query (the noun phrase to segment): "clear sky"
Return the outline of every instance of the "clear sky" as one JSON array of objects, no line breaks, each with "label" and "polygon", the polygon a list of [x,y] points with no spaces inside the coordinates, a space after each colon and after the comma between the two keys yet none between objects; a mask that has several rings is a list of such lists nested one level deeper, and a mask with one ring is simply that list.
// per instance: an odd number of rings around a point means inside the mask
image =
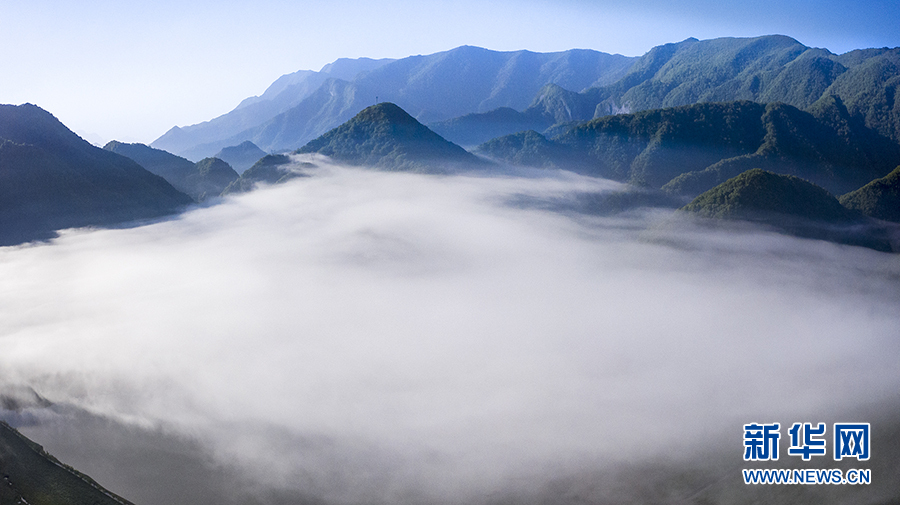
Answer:
[{"label": "clear sky", "polygon": [[790,35],[808,46],[823,47],[837,53],[868,47],[900,46],[900,3],[896,0],[767,0],[752,2],[728,0],[647,1],[527,0],[486,0],[357,2],[345,0],[259,0],[253,1],[127,0],[79,2],[72,0],[0,0],[0,46],[3,50],[0,103],[34,103],[50,111],[72,129],[108,140],[151,142],[173,126],[198,123],[230,111],[245,97],[261,94],[278,76],[302,69],[316,70],[339,57],[400,57],[437,52],[466,44],[501,50],[557,51],[580,47],[637,57],[656,45],[696,37],[701,39],[727,36]]}]

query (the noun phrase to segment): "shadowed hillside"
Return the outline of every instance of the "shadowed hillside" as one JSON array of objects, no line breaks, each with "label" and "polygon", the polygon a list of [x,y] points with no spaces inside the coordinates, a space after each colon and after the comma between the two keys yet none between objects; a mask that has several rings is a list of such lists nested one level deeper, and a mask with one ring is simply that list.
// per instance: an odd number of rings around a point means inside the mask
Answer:
[{"label": "shadowed hillside", "polygon": [[0,422],[0,503],[6,504],[53,505],[83,504],[96,505],[131,505],[128,501],[106,490],[89,477],[65,465],[43,450],[41,446],[26,438],[5,422]]},{"label": "shadowed hillside", "polygon": [[216,158],[207,158],[196,163],[162,150],[153,148],[140,143],[130,144],[112,141],[103,148],[132,159],[149,171],[164,178],[177,189],[187,194],[199,202],[213,196],[217,196],[233,181],[238,178],[238,173],[225,162]]},{"label": "shadowed hillside", "polygon": [[887,221],[900,222],[900,166],[882,178],[873,181],[859,189],[844,195],[840,197],[840,202],[846,207],[857,211],[870,217]]},{"label": "shadowed hillside", "polygon": [[106,225],[157,217],[177,212],[192,201],[188,196],[178,191],[162,178],[149,172],[133,161],[123,156],[95,147],[72,132],[49,113],[33,105],[27,104],[22,106],[0,105],[0,246],[54,236],[54,230],[94,225]]},{"label": "shadowed hillside", "polygon": [[879,229],[878,225],[862,215],[841,205],[834,196],[818,186],[793,176],[776,174],[758,169],[753,169],[734,177],[702,194],[681,210],[706,218],[749,221],[763,224],[793,235],[867,247],[882,251],[890,252],[892,247],[885,230]]}]

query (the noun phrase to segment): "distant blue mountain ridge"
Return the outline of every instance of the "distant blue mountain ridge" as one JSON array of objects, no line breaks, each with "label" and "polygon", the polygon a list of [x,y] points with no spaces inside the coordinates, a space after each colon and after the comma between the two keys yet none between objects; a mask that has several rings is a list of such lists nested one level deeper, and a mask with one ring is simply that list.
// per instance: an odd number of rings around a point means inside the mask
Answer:
[{"label": "distant blue mountain ridge", "polygon": [[213,155],[224,148],[251,141],[266,152],[289,152],[346,121],[377,100],[393,102],[449,140],[468,147],[502,135],[533,129],[552,136],[571,125],[608,115],[699,103],[747,100],[762,103],[782,102],[804,110],[827,95],[839,96],[851,114],[863,118],[867,126],[894,140],[900,140],[900,107],[896,106],[895,92],[900,80],[900,48],[863,49],[836,55],[824,49],[808,47],[789,37],[775,35],[751,38],[692,39],[656,47],[637,59],[590,50],[537,53],[528,51],[500,52],[468,46],[434,54],[413,56],[397,60],[338,60],[317,72],[303,71],[281,77],[263,95],[245,100],[234,111],[204,123],[170,130],[151,145],[194,160]]},{"label": "distant blue mountain ridge", "polygon": [[377,100],[396,103],[422,123],[441,121],[476,112],[486,112],[503,106],[521,110],[528,106],[543,86],[554,83],[566,89],[580,90],[614,82],[623,76],[637,59],[589,50],[575,50],[553,53],[538,53],[527,51],[501,52],[463,45],[453,50],[427,55],[412,56],[398,60],[342,59],[325,66],[320,72],[302,71],[280,77],[262,96],[246,99],[233,111],[205,123],[184,127],[175,127],[150,145],[194,160],[213,155],[222,149],[250,140],[266,152],[280,152],[293,150],[346,121]]}]

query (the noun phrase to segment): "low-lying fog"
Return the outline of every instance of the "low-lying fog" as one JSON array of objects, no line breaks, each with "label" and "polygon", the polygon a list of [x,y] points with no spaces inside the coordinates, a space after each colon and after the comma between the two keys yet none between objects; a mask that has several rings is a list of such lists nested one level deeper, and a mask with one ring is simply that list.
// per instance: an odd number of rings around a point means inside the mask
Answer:
[{"label": "low-lying fog", "polygon": [[[742,424],[753,422],[872,422],[881,408],[896,412],[900,382],[900,262],[897,255],[756,231],[707,230],[672,217],[670,211],[649,211],[608,217],[562,213],[509,204],[522,198],[559,201],[578,193],[614,191],[620,185],[561,172],[527,177],[430,176],[324,167],[312,176],[225,200],[219,205],[193,210],[173,220],[130,229],[69,231],[51,244],[0,249],[0,369],[5,383],[28,385],[52,401],[142,429],[154,429],[203,448],[207,463],[238,468],[243,479],[271,489],[296,489],[313,498],[342,503],[453,502],[487,500],[501,489],[535,486],[566,472],[693,455],[713,448],[742,455]],[[90,461],[103,460],[102,435],[79,446],[66,439],[66,420],[47,418],[57,431],[22,428],[66,462],[91,475]],[[117,492],[137,492],[108,467],[97,480]]]}]

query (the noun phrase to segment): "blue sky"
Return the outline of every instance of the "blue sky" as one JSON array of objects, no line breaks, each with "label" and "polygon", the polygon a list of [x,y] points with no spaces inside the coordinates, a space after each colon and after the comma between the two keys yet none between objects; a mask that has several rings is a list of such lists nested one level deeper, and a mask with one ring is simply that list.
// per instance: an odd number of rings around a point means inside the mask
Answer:
[{"label": "blue sky", "polygon": [[823,47],[837,53],[864,47],[900,46],[900,2],[889,0],[863,2],[843,0],[742,2],[714,0],[628,2],[624,1],[542,0],[486,2],[482,0],[357,2],[342,0],[297,2],[284,0],[232,1],[135,1],[3,0],[0,4],[0,46],[4,50],[0,103],[35,103],[52,112],[73,130],[95,134],[104,139],[150,142],[175,125],[194,124],[228,112],[244,98],[262,93],[278,76],[302,69],[317,69],[339,57],[399,57],[436,52],[467,44],[498,50],[558,51],[577,47],[636,56],[659,44],[695,37],[703,39],[725,36],[789,35],[810,46]]}]

